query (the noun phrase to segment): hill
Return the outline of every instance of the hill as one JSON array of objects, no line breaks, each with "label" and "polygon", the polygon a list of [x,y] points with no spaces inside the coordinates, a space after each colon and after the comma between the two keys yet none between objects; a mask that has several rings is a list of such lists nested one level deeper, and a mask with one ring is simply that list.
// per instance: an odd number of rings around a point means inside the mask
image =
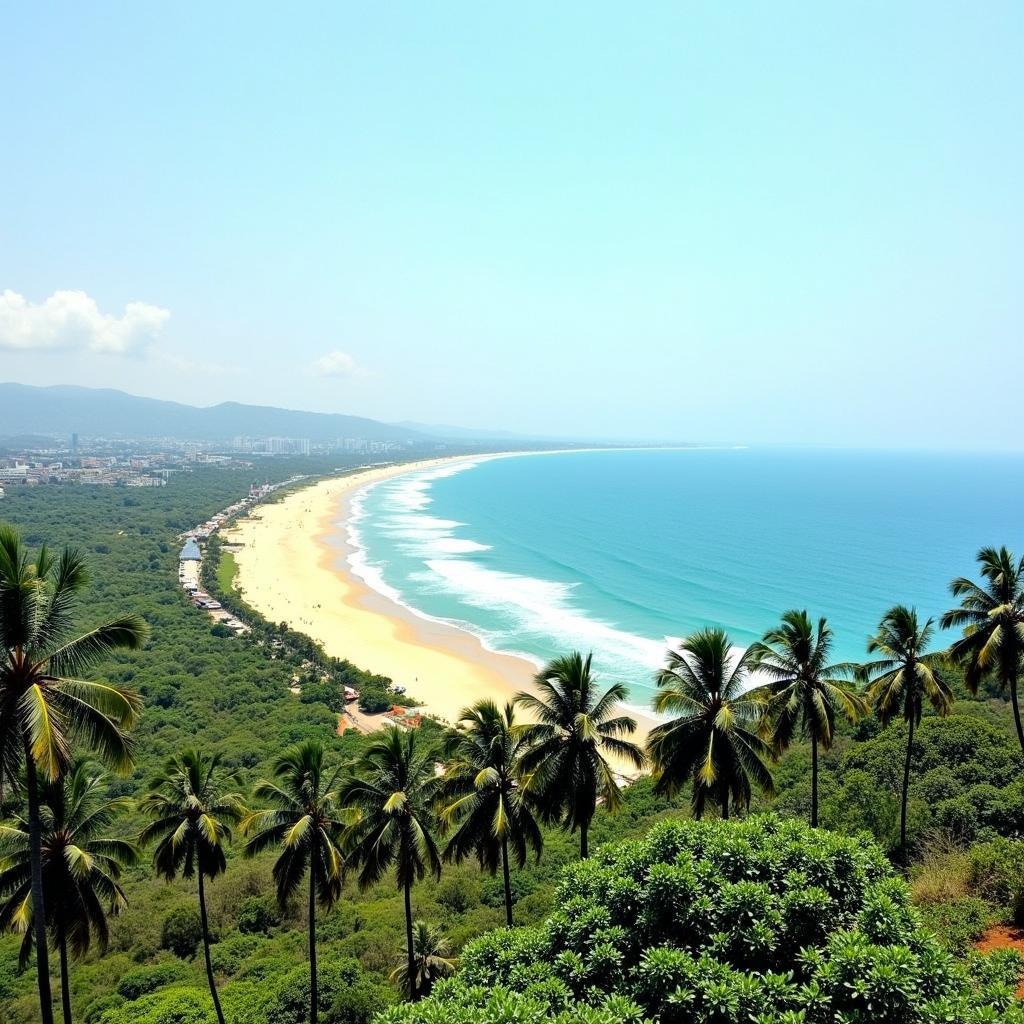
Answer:
[{"label": "hill", "polygon": [[370,440],[425,441],[427,435],[407,427],[391,425],[363,417],[312,412],[226,402],[206,408],[131,395],[121,391],[70,386],[37,387],[15,383],[0,383],[0,437],[31,434],[63,437],[73,432],[92,437],[172,437],[183,440],[223,441],[240,435],[301,437],[316,441],[327,441],[342,437],[356,437]]}]

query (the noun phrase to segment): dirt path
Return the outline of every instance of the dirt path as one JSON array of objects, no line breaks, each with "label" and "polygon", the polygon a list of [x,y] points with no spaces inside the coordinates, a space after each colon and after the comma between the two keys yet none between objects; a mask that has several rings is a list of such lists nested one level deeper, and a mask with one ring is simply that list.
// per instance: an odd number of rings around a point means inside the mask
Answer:
[{"label": "dirt path", "polygon": [[[976,949],[983,953],[990,953],[1004,949],[1014,949],[1024,958],[1024,932],[1021,928],[1009,925],[996,925],[989,929],[976,944]],[[1024,981],[1018,987],[1016,993],[1018,999],[1024,999]]]}]

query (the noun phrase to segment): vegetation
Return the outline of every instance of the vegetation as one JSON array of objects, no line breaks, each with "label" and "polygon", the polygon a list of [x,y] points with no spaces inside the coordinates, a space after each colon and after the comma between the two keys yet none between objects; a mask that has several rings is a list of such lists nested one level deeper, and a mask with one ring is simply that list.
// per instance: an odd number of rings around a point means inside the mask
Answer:
[{"label": "vegetation", "polygon": [[900,812],[900,848],[905,856],[909,788],[915,727],[920,725],[926,699],[940,715],[947,715],[952,704],[952,693],[939,672],[939,655],[927,653],[933,631],[932,619],[920,625],[915,610],[898,605],[888,611],[880,622],[878,632],[868,640],[868,653],[882,656],[863,666],[861,673],[869,682],[867,694],[884,724],[899,716],[908,724],[907,747],[904,764]]},{"label": "vegetation", "polygon": [[484,699],[465,711],[447,745],[445,776],[441,792],[443,806],[440,815],[442,824],[453,832],[444,852],[444,859],[458,863],[475,854],[482,869],[493,875],[501,865],[506,922],[511,927],[513,923],[513,903],[509,859],[510,847],[520,870],[524,867],[531,849],[540,860],[543,838],[528,787],[522,786],[520,765],[529,748],[525,732],[516,726],[513,705],[507,705],[501,712],[493,701]]},{"label": "vegetation", "polygon": [[906,885],[895,876],[882,851],[872,843],[811,829],[795,820],[753,818],[740,823],[679,821],[658,825],[645,839],[611,846],[565,871],[555,900],[556,909],[539,927],[493,932],[464,949],[456,977],[438,985],[429,1000],[385,1012],[383,1024],[500,1024],[543,1019],[568,1024],[662,1021],[696,1024],[748,1021],[769,1024],[821,1021],[889,1023],[944,1021],[1020,1023],[1024,1014],[1012,991],[1021,964],[1011,955],[957,961],[919,923]]},{"label": "vegetation", "polygon": [[[966,956],[981,932],[992,923],[1024,918],[1024,755],[1014,738],[1011,687],[992,661],[976,675],[969,657],[946,666],[916,629],[916,669],[902,679],[919,679],[922,654],[948,694],[937,710],[929,698],[905,721],[906,691],[889,702],[894,712],[852,721],[838,700],[816,756],[810,719],[782,720],[797,685],[742,694],[739,682],[756,661],[735,658],[723,633],[712,645],[693,636],[672,652],[662,680],[673,743],[651,745],[656,774],[625,786],[615,773],[642,760],[627,719],[612,709],[622,694],[597,686],[582,655],[560,658],[543,673],[538,721],[515,723],[509,709],[468,709],[459,729],[335,736],[340,680],[380,679],[325,656],[308,638],[240,611],[255,628],[245,637],[218,637],[175,584],[178,534],[233,501],[248,481],[234,471],[198,469],[149,494],[82,488],[13,489],[3,508],[20,525],[23,550],[50,541],[86,550],[94,578],[87,607],[70,608],[67,636],[89,635],[91,623],[138,613],[150,629],[144,648],[129,646],[96,652],[81,672],[57,671],[53,647],[36,644],[47,697],[58,710],[66,678],[88,673],[87,687],[114,690],[134,712],[118,721],[108,750],[76,716],[57,717],[67,744],[52,783],[17,744],[5,765],[0,814],[13,822],[0,856],[0,906],[22,907],[20,932],[0,939],[0,1004],[13,1024],[43,1019],[40,971],[18,972],[32,867],[26,767],[36,771],[40,845],[44,936],[60,949],[42,856],[77,774],[75,754],[94,750],[128,775],[113,779],[90,767],[91,799],[110,812],[89,837],[77,825],[68,847],[94,851],[93,841],[122,844],[157,822],[153,795],[206,807],[223,862],[214,875],[197,870],[202,905],[181,861],[157,879],[128,857],[97,863],[123,898],[92,877],[104,918],[90,917],[88,945],[67,944],[76,966],[61,973],[67,1011],[86,1024],[228,1024],[367,1024],[379,1012],[383,1021],[665,1021],[764,1024],[1020,1020],[1012,958]],[[280,808],[290,823],[247,859],[228,841],[245,793],[257,807],[243,829],[250,844]],[[824,635],[787,619],[763,642],[779,665]],[[19,684],[5,631],[0,673],[0,734],[19,738],[12,687]],[[682,771],[665,756],[694,735],[743,747],[723,760],[717,749]],[[791,659],[802,692],[813,673],[862,697],[824,655]],[[699,810],[775,812],[737,822],[679,820],[687,797],[695,810]],[[313,875],[337,855],[337,894],[325,902]],[[193,748],[195,780],[164,787],[170,767]],[[53,595],[59,572],[36,574],[36,594]],[[214,540],[203,568],[217,586],[220,552]],[[312,832],[327,834],[333,854],[302,845]],[[880,712],[886,671],[877,665],[870,673]],[[908,861],[908,884],[898,880],[885,855]],[[279,808],[261,778],[296,798]],[[812,831],[788,817],[812,818],[816,806],[822,830]],[[317,885],[316,914],[302,892],[304,879]],[[277,772],[286,757],[304,766],[289,775]],[[296,751],[320,749],[318,769]],[[159,848],[171,825],[147,837]],[[513,908],[521,929],[503,929]]]},{"label": "vegetation", "polygon": [[636,721],[619,713],[619,704],[629,695],[623,684],[614,684],[599,695],[596,681],[591,671],[591,657],[576,652],[550,662],[535,679],[540,696],[521,694],[517,702],[537,720],[521,727],[521,735],[527,745],[520,760],[522,775],[546,822],[559,822],[572,832],[579,830],[581,858],[589,855],[588,836],[599,800],[612,812],[621,805],[622,795],[611,759],[638,770],[647,763],[641,748],[626,738],[636,731]]},{"label": "vegetation", "polygon": [[961,598],[961,606],[942,615],[942,628],[963,627],[963,637],[952,644],[950,656],[967,667],[966,679],[972,693],[976,693],[983,676],[990,671],[1010,695],[1018,740],[1024,752],[1024,731],[1019,704],[1018,683],[1024,657],[1024,556],[1019,561],[1004,547],[997,549],[986,546],[977,555],[984,583],[979,585],[965,578],[956,578],[951,585],[953,596]]},{"label": "vegetation", "polygon": [[441,860],[433,833],[435,823],[434,802],[441,783],[434,769],[433,751],[422,749],[415,731],[404,732],[396,726],[391,726],[370,743],[349,777],[341,786],[340,801],[353,812],[348,832],[350,855],[359,868],[359,883],[364,888],[379,882],[391,868],[403,894],[406,926],[407,972],[406,977],[410,999],[418,998],[416,958],[411,893],[414,882],[422,879],[428,870],[440,879]]},{"label": "vegetation", "polygon": [[677,650],[668,651],[667,667],[659,672],[655,708],[660,714],[673,713],[675,717],[651,730],[647,748],[656,773],[659,791],[673,795],[688,783],[691,788],[691,806],[694,817],[702,817],[708,800],[718,805],[723,817],[728,819],[731,804],[741,811],[749,806],[753,782],[770,794],[774,786],[770,768],[772,752],[767,736],[767,705],[762,695],[747,688],[753,656],[749,650],[736,657],[728,635],[722,629],[706,629],[687,637]]},{"label": "vegetation", "polygon": [[82,554],[68,547],[55,557],[44,545],[33,560],[16,530],[0,523],[0,644],[6,655],[0,665],[0,783],[26,789],[31,901],[42,1024],[51,1024],[53,1018],[50,984],[42,850],[43,828],[40,806],[40,785],[57,783],[71,766],[72,742],[78,739],[122,772],[132,765],[132,749],[128,735],[141,705],[133,692],[79,678],[89,667],[115,648],[138,649],[146,636],[146,626],[135,615],[123,616],[78,634],[74,629],[76,602],[88,579]]},{"label": "vegetation", "polygon": [[[108,917],[120,913],[128,904],[120,880],[122,869],[138,860],[137,848],[109,832],[118,817],[129,809],[130,800],[107,798],[105,772],[79,759],[62,779],[46,783],[42,791],[42,825],[41,862],[46,930],[59,954],[62,1006],[65,1024],[72,1022],[68,952],[81,959],[88,953],[94,934],[102,954],[110,943]],[[29,964],[35,933],[31,891],[32,869],[31,844],[26,822],[17,819],[13,826],[0,826],[0,851],[3,855],[0,892],[8,894],[0,909],[0,928],[23,932],[20,966]]]},{"label": "vegetation", "polygon": [[275,763],[274,772],[278,782],[260,781],[255,790],[257,798],[270,803],[272,809],[256,812],[245,819],[243,830],[250,836],[245,852],[251,856],[274,846],[280,850],[273,871],[279,905],[285,907],[298,890],[304,875],[308,875],[308,951],[310,966],[310,1022],[317,1024],[319,1007],[316,932],[316,908],[318,903],[328,910],[341,894],[343,859],[336,842],[342,828],[338,813],[338,795],[334,788],[338,772],[326,777],[323,745],[315,741],[306,741],[286,751]]},{"label": "vegetation", "polygon": [[776,756],[789,747],[798,728],[811,744],[811,826],[818,826],[819,764],[819,748],[828,752],[834,740],[837,715],[842,715],[850,722],[855,722],[867,712],[866,703],[848,682],[855,666],[847,664],[829,664],[833,633],[824,618],[819,619],[815,630],[806,611],[791,610],[785,613],[780,626],[766,633],[761,641],[750,648],[750,663],[757,672],[769,679],[765,687],[769,704],[768,713],[772,718],[772,737]]},{"label": "vegetation", "polygon": [[140,810],[153,819],[140,834],[140,843],[156,842],[154,865],[158,873],[169,881],[180,875],[187,879],[197,876],[200,937],[203,947],[209,989],[219,1024],[224,1024],[210,955],[210,936],[204,880],[216,878],[226,869],[225,845],[231,837],[230,825],[239,821],[243,813],[242,797],[236,793],[223,791],[224,780],[219,777],[220,756],[204,756],[200,751],[188,750],[169,761],[163,772],[152,781],[149,791],[140,802]]}]

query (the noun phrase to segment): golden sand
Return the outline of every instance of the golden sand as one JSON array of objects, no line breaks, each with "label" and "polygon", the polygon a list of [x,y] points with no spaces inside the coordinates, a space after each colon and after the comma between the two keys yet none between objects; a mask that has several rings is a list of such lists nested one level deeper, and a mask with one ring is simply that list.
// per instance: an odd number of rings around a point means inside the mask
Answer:
[{"label": "golden sand", "polygon": [[[340,543],[338,526],[346,521],[352,496],[366,485],[447,461],[439,459],[369,469],[325,480],[286,496],[279,502],[259,506],[231,530],[230,541],[241,546],[235,554],[238,571],[235,583],[245,600],[272,622],[283,622],[317,640],[327,653],[406,686],[408,694],[423,702],[425,712],[450,722],[456,720],[462,709],[485,696],[502,703],[531,688],[536,666],[524,658],[487,650],[475,636],[454,626],[425,619],[375,591],[350,571],[345,544]],[[652,722],[634,713],[640,727],[638,739],[645,735]]]}]

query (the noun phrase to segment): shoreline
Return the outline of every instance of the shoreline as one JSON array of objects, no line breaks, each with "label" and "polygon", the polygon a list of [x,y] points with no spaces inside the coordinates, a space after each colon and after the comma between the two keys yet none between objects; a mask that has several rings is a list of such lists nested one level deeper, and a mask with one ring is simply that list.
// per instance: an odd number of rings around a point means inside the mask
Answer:
[{"label": "shoreline", "polygon": [[[224,539],[241,546],[235,555],[238,572],[235,584],[244,600],[271,621],[283,622],[317,640],[329,655],[345,659],[367,671],[384,675],[406,687],[408,696],[422,702],[422,712],[452,724],[463,708],[486,696],[503,705],[521,691],[532,691],[537,665],[526,657],[490,650],[471,632],[421,614],[377,591],[356,575],[348,559],[353,550],[347,535],[353,501],[365,488],[395,477],[451,463],[471,462],[554,452],[511,452],[450,456],[361,470],[324,480],[291,493],[279,502],[260,506],[235,524]],[[626,706],[624,710],[638,721],[634,739],[642,743],[656,721],[653,713]]]}]

